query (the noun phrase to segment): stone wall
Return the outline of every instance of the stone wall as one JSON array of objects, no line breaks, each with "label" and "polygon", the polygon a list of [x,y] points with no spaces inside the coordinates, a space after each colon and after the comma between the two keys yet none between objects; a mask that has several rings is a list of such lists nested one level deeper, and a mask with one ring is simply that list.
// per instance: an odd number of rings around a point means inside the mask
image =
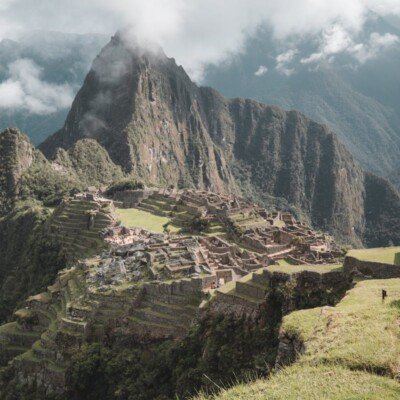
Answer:
[{"label": "stone wall", "polygon": [[154,193],[154,191],[148,190],[141,190],[133,190],[119,191],[114,194],[113,199],[121,204],[122,208],[130,208],[135,207],[143,200],[147,198]]},{"label": "stone wall", "polygon": [[372,262],[359,260],[353,257],[346,256],[344,263],[344,270],[346,274],[351,274],[358,273],[368,277],[379,279],[396,278],[400,278],[400,266],[376,262]]}]

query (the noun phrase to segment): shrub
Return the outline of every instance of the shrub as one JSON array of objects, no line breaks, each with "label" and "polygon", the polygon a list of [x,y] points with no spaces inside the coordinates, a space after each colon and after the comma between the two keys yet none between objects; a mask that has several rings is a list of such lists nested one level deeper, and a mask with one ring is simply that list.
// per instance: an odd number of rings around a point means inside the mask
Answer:
[{"label": "shrub", "polygon": [[141,182],[133,180],[123,180],[118,182],[117,182],[109,186],[106,191],[106,195],[111,196],[112,196],[117,192],[125,191],[127,190],[131,190],[144,189],[145,185]]},{"label": "shrub", "polygon": [[193,233],[200,233],[206,231],[209,227],[209,220],[205,218],[201,217],[195,217],[190,223],[188,227],[188,230]]}]

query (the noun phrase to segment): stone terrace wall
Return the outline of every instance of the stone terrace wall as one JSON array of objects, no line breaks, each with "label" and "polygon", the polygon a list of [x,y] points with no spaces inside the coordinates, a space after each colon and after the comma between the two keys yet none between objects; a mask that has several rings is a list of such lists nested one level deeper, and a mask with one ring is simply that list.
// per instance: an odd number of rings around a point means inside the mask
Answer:
[{"label": "stone terrace wall", "polygon": [[235,286],[231,291],[217,290],[217,296],[210,303],[210,310],[215,313],[232,313],[238,316],[245,314],[252,317],[257,317],[260,306],[268,306],[268,295],[278,296],[281,304],[282,315],[301,308],[310,308],[328,304],[333,304],[350,288],[351,280],[342,270],[334,270],[321,273],[314,271],[300,270],[294,273],[271,271],[266,267],[252,273],[251,278],[247,276],[235,282]]},{"label": "stone terrace wall", "polygon": [[366,276],[379,279],[396,278],[400,277],[400,266],[376,262],[372,262],[359,260],[353,257],[346,256],[344,263],[344,269],[345,273],[350,274],[356,272],[358,272]]},{"label": "stone terrace wall", "polygon": [[127,190],[123,191],[119,191],[114,194],[113,200],[121,203],[122,208],[130,208],[135,207],[143,200],[147,198],[154,193],[154,191],[148,190]]}]

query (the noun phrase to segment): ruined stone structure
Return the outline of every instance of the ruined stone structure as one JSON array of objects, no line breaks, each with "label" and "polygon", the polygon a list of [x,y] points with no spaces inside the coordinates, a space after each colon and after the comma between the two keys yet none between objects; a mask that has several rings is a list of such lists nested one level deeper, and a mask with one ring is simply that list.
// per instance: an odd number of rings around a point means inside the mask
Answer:
[{"label": "ruined stone structure", "polygon": [[290,213],[280,212],[271,213],[266,210],[239,197],[216,194],[211,192],[195,190],[155,189],[145,189],[133,191],[115,193],[115,199],[122,199],[128,196],[130,200],[126,200],[121,204],[126,204],[161,216],[170,217],[173,224],[183,227],[190,227],[192,221],[196,218],[202,218],[207,221],[211,227],[206,233],[215,234],[222,233],[240,246],[256,253],[267,254],[270,260],[277,260],[286,258],[293,264],[308,264],[335,263],[343,254],[329,235],[315,231],[303,223],[297,221]]}]

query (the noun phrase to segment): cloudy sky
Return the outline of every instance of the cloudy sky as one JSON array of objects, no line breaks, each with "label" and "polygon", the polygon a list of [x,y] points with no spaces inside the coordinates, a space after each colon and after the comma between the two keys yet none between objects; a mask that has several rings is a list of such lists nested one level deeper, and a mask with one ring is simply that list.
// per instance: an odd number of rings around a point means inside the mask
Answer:
[{"label": "cloudy sky", "polygon": [[[202,71],[206,63],[219,63],[242,50],[246,38],[256,33],[258,27],[267,26],[271,31],[275,40],[288,45],[281,54],[276,55],[276,69],[287,76],[294,72],[293,61],[309,66],[332,60],[337,54],[347,53],[362,63],[376,56],[381,49],[399,42],[399,37],[389,33],[374,33],[360,41],[360,33],[368,20],[377,16],[400,16],[400,0],[200,0],[0,0],[0,38],[15,38],[33,30],[50,30],[79,33],[103,33],[110,35],[120,28],[130,24],[132,37],[142,42],[155,42],[161,45],[169,56],[175,57],[196,81],[201,81]],[[8,89],[17,81],[26,78],[21,72],[31,71],[34,78],[29,80],[32,87],[40,81],[40,74],[35,65],[26,62],[11,66],[9,80],[0,85],[0,97],[6,83]],[[314,53],[298,56],[296,46],[296,41],[312,39],[318,43]],[[50,102],[60,88],[54,88],[46,87]],[[267,73],[268,69],[261,65],[255,74],[261,76]],[[23,89],[21,81],[19,87],[14,87],[15,100]]]}]

